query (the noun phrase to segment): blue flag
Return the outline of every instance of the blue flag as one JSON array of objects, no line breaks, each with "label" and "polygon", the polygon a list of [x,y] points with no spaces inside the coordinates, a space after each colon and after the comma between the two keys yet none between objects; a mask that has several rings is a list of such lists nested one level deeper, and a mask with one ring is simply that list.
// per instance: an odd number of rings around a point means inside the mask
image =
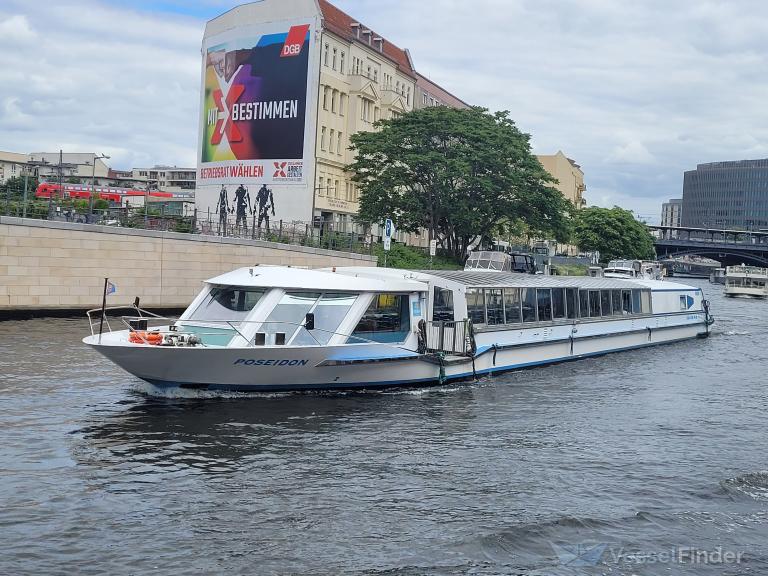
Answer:
[{"label": "blue flag", "polygon": [[106,294],[109,295],[113,294],[117,292],[117,289],[115,284],[109,281],[108,280],[107,285]]}]

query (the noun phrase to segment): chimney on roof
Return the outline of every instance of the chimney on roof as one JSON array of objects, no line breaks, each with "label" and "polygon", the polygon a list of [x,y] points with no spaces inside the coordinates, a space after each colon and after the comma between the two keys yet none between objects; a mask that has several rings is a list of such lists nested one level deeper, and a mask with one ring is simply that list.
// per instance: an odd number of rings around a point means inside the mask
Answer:
[{"label": "chimney on roof", "polygon": [[353,29],[355,33],[355,35],[358,39],[360,36],[360,31],[361,27],[360,23],[356,22],[352,22],[350,25]]},{"label": "chimney on roof", "polygon": [[383,45],[384,41],[383,38],[377,36],[373,38],[373,42],[377,44],[378,51],[383,54]]}]

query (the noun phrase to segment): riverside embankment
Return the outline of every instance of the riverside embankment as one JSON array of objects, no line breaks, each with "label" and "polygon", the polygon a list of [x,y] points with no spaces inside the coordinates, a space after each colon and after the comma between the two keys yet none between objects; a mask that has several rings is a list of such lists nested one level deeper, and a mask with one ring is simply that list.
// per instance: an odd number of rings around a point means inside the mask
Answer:
[{"label": "riverside embankment", "polygon": [[319,267],[336,266],[375,265],[377,258],[359,254],[253,240],[17,218],[0,216],[0,317],[31,310],[71,310],[92,308],[100,305],[105,276],[117,286],[117,292],[109,296],[109,305],[131,304],[137,295],[145,307],[184,308],[199,291],[201,281],[241,266],[261,264]]}]

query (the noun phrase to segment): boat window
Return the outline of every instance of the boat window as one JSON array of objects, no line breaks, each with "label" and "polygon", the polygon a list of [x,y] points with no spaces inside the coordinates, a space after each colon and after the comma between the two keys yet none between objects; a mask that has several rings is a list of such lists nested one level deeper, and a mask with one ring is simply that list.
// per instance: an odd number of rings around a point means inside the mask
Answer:
[{"label": "boat window", "polygon": [[602,316],[611,316],[611,290],[601,290],[601,298]]},{"label": "boat window", "polygon": [[468,288],[466,291],[466,297],[468,318],[475,324],[485,324],[485,307],[482,289],[472,288]]},{"label": "boat window", "polygon": [[453,294],[452,290],[438,287],[434,287],[433,312],[432,317],[434,321],[454,321],[454,313]]},{"label": "boat window", "polygon": [[553,319],[561,319],[566,317],[565,308],[565,303],[564,288],[552,288],[552,303]]},{"label": "boat window", "polygon": [[569,288],[565,290],[566,299],[566,303],[567,319],[574,319],[578,317],[577,293],[577,289]]},{"label": "boat window", "polygon": [[601,317],[600,294],[600,290],[589,290],[589,302],[590,309],[589,317]]},{"label": "boat window", "polygon": [[[266,291],[260,288],[229,286],[213,286],[210,292],[190,316],[188,320],[203,321],[228,321],[245,319],[249,313],[253,309]],[[223,327],[230,328],[225,323]]]},{"label": "boat window", "polygon": [[641,301],[641,290],[637,289],[632,289],[632,302],[634,313],[637,314],[644,312]]},{"label": "boat window", "polygon": [[552,317],[552,301],[550,289],[537,289],[538,317],[539,321],[551,321]]},{"label": "boat window", "polygon": [[589,317],[589,296],[587,290],[579,290],[580,311],[580,315],[583,319]]},{"label": "boat window", "polygon": [[491,325],[504,324],[504,313],[503,304],[502,289],[486,289],[485,294],[487,324]]},{"label": "boat window", "polygon": [[521,291],[522,312],[523,322],[536,322],[536,310],[537,306],[536,295],[536,290],[532,288],[523,288]]},{"label": "boat window", "polygon": [[388,343],[405,341],[410,330],[409,295],[385,294],[376,294],[370,305],[359,321],[349,341],[354,342],[361,342],[370,341]]},{"label": "boat window", "polygon": [[312,312],[315,318],[315,329],[311,331],[306,330],[303,326],[299,329],[290,344],[295,345],[308,345],[327,344],[336,331],[354,303],[358,295],[353,293],[324,293]]},{"label": "boat window", "polygon": [[517,323],[521,323],[521,313],[520,290],[517,288],[504,288],[504,298],[505,320],[507,324]]},{"label": "boat window", "polygon": [[286,292],[262,325],[261,331],[267,334],[266,345],[275,345],[275,333],[285,333],[285,342],[289,342],[304,320],[306,315],[321,295],[316,292],[300,292]]},{"label": "boat window", "polygon": [[626,315],[632,314],[631,290],[622,290],[622,306],[623,314]]},{"label": "boat window", "polygon": [[612,290],[612,314],[618,316],[622,315],[622,301],[621,290]]},{"label": "boat window", "polygon": [[643,313],[649,314],[652,313],[652,306],[651,295],[650,291],[646,290],[641,290],[641,299],[642,309]]}]

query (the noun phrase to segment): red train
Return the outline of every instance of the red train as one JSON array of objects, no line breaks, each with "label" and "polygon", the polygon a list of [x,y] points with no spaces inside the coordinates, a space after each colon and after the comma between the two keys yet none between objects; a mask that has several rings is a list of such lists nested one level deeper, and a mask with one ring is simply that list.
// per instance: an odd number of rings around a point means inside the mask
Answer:
[{"label": "red train", "polygon": [[[60,186],[58,183],[44,182],[39,185],[35,193],[35,197],[49,199],[52,194],[54,198],[90,199],[92,187],[86,184],[72,184],[66,183]],[[133,197],[141,197],[142,199],[146,196],[153,198],[172,198],[174,194],[167,192],[155,191],[147,192],[143,190],[127,188],[98,186],[93,187],[96,197],[102,199],[122,205],[127,200]]]}]

